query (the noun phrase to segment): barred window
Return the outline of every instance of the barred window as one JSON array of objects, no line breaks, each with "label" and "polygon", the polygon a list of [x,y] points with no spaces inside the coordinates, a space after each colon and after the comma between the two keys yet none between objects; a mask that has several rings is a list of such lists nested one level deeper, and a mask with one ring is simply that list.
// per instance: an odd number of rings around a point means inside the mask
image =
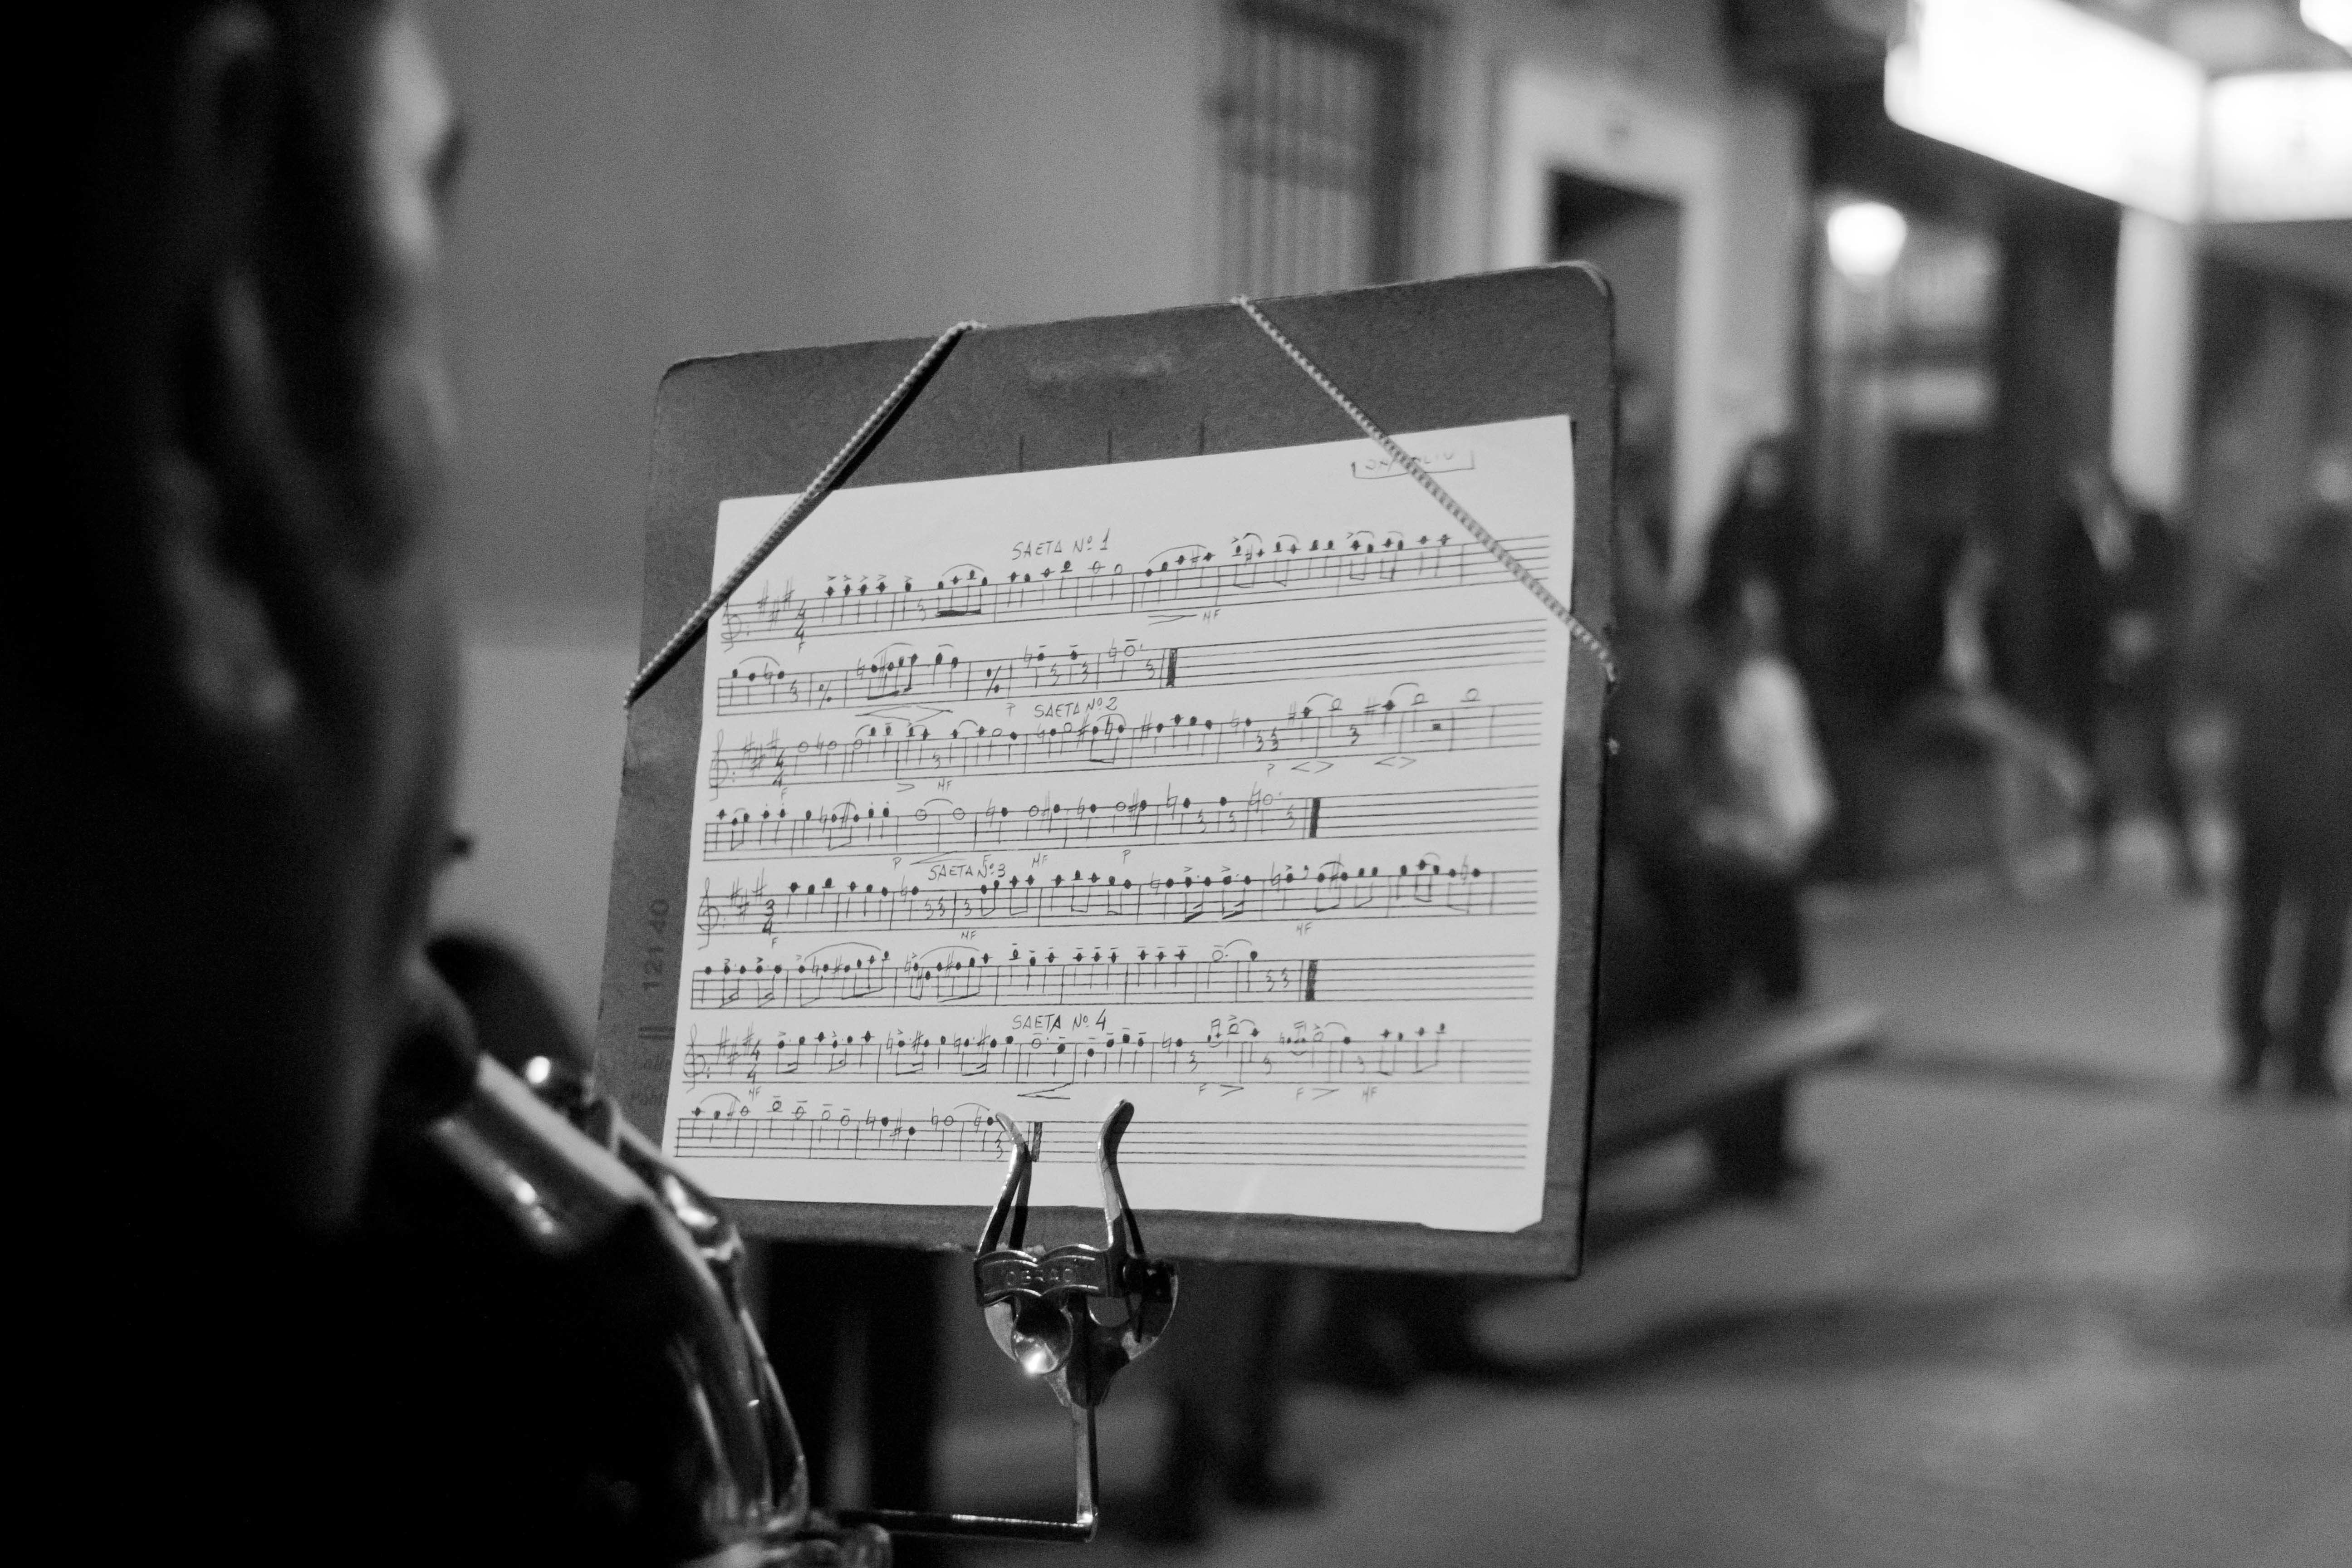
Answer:
[{"label": "barred window", "polygon": [[1435,13],[1392,0],[1232,0],[1225,14],[1222,88],[1213,105],[1221,132],[1219,283],[1221,295],[1307,292],[1402,279],[1421,261],[1433,127],[1430,87],[1441,20]]}]

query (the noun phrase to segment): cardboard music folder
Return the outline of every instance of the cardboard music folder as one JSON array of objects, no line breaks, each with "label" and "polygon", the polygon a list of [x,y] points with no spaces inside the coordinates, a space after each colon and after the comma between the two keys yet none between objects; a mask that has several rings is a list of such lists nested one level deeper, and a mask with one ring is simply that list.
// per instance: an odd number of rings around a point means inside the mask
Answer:
[{"label": "cardboard music folder", "polygon": [[[1364,439],[1343,411],[1238,308],[1223,304],[973,332],[962,339],[812,521],[857,489],[962,477],[1069,469]],[[1566,415],[1573,443],[1573,614],[1604,641],[1612,624],[1612,326],[1606,285],[1590,268],[1572,264],[1259,302],[1269,319],[1381,427],[1410,447],[1412,434]],[[1540,1220],[1507,1233],[1267,1213],[1182,1212],[1155,1200],[1151,1166],[1129,1166],[1126,1183],[1153,1250],[1174,1258],[1556,1277],[1577,1271],[1588,1156],[1605,678],[1599,661],[1581,648],[1568,662],[1560,811],[1557,988]],[[918,359],[925,339],[693,359],[671,368],[660,384],[652,447],[641,646],[649,657],[711,590],[719,503],[798,491]],[[614,847],[596,1049],[603,1082],[638,1126],[657,1138],[667,1127],[680,986],[691,957],[689,863],[708,660],[723,658],[715,630],[631,708]],[[750,1237],[946,1249],[971,1247],[1002,1179],[998,1162],[965,1165],[969,1201],[945,1205],[732,1200],[729,1209]],[[1099,1211],[1042,1209],[1036,1229],[1050,1237],[1094,1236]]]}]

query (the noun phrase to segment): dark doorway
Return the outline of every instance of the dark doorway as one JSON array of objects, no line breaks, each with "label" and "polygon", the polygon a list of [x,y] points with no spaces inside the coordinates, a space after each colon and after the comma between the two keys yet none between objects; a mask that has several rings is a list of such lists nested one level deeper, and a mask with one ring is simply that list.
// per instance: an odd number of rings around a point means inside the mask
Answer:
[{"label": "dark doorway", "polygon": [[1597,267],[1612,285],[1615,309],[1622,446],[1619,476],[1621,503],[1637,508],[1663,566],[1668,563],[1671,519],[1674,513],[1672,443],[1680,255],[1681,205],[1671,199],[1557,170],[1552,174],[1550,256],[1556,260],[1584,260]]}]

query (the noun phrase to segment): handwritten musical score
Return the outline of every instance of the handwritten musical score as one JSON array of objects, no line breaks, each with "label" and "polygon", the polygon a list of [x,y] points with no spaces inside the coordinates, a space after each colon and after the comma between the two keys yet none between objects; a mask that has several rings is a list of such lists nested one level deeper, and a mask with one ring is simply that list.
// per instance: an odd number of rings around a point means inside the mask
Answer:
[{"label": "handwritten musical score", "polygon": [[797,813],[721,809],[702,828],[700,845],[705,860],[809,858],[840,855],[886,855],[903,859],[990,852],[1413,836],[1436,837],[1533,828],[1540,805],[1539,792],[1524,788],[1475,789],[1357,795],[1278,795],[1255,789],[1245,797],[1195,801],[1189,797],[1035,800],[1018,807],[990,803],[968,808],[945,800],[905,808],[845,802]]},{"label": "handwritten musical score", "polygon": [[1536,790],[1405,790],[1394,795],[1274,795],[1253,790],[1241,799],[1147,798],[1140,794],[1109,799],[1034,799],[1024,806],[959,806],[953,802],[933,802],[898,810],[848,802],[799,811],[719,811],[702,826],[703,860],[810,860],[826,856],[889,856],[909,861],[961,853],[1017,853],[1024,848],[1140,848],[1166,844],[1256,844],[1307,839],[1375,839],[1391,835],[1439,837],[1534,828],[1541,800]]},{"label": "handwritten musical score", "polygon": [[802,671],[762,655],[731,668],[718,682],[717,711],[727,716],[908,702],[954,702],[1120,691],[1290,682],[1329,675],[1418,674],[1475,666],[1514,667],[1540,661],[1533,620],[1501,625],[1445,626],[1384,636],[1285,638],[1194,647],[1126,645],[1100,649],[1028,647],[1013,659],[973,659],[942,645],[927,654],[906,645],[892,645],[857,666]]},{"label": "handwritten musical score", "polygon": [[[1528,1121],[1414,1122],[1336,1120],[1246,1121],[1195,1119],[1131,1126],[1119,1152],[1121,1167],[1223,1165],[1244,1160],[1261,1167],[1294,1166],[1340,1172],[1369,1165],[1405,1171],[1523,1171],[1527,1158]],[[727,1110],[686,1119],[676,1125],[671,1152],[687,1156],[1001,1165],[1005,1155],[1001,1132],[976,1104],[959,1107],[946,1116],[793,1101],[797,1114],[758,1114],[727,1096]],[[1094,1124],[1075,1121],[1046,1121],[1047,1145],[1061,1160],[1091,1159]]]},{"label": "handwritten musical score", "polygon": [[[1048,1127],[1036,1202],[1091,1203],[1092,1126],[1114,1098],[1138,1103],[1121,1163],[1153,1170],[1150,1206],[1395,1220],[1500,1231],[1540,1215],[1561,896],[1557,868],[1569,639],[1493,557],[1366,442],[840,490],[737,592],[704,654],[702,728],[666,1142],[721,1195],[864,1203],[982,1204],[992,1189],[969,1169],[1003,1157],[993,1110]],[[1448,451],[1448,487],[1562,595],[1574,540],[1570,430],[1555,416],[1406,438]],[[720,506],[713,572],[722,575],[793,500],[763,496]]]},{"label": "handwritten musical score", "polygon": [[1053,1031],[973,1037],[904,1029],[795,1036],[762,1042],[755,1036],[686,1044],[681,1076],[695,1084],[782,1084],[800,1078],[872,1082],[956,1082],[980,1079],[1025,1085],[1067,1085],[1087,1079],[1118,1081],[1214,1083],[1232,1093],[1255,1083],[1334,1085],[1408,1079],[1524,1083],[1532,1046],[1524,1039],[1472,1039],[1448,1034],[1445,1026],[1381,1030],[1360,1038],[1341,1021],[1299,1029],[1262,1029],[1255,1019],[1218,1018],[1200,1039],[1126,1028],[1095,1035],[1056,1025]]},{"label": "handwritten musical score", "polygon": [[[1234,538],[1223,561],[1198,545],[1179,546],[1130,573],[1120,561],[1063,554],[1056,568],[1012,572],[992,582],[982,568],[962,561],[940,572],[929,586],[886,573],[824,575],[805,599],[792,590],[729,605],[719,620],[721,646],[931,626],[937,622],[978,621],[998,624],[1128,616],[1161,619],[1262,605],[1296,605],[1318,598],[1496,585],[1509,580],[1507,572],[1478,543],[1452,531],[1430,534],[1425,518],[1418,534],[1356,529],[1344,538],[1305,541],[1285,533],[1270,543],[1255,532]],[[1501,541],[1538,575],[1549,575],[1551,541],[1538,535]]]},{"label": "handwritten musical score", "polygon": [[1534,1000],[1538,961],[1530,954],[1488,954],[1261,958],[1255,952],[1191,958],[1184,948],[1142,952],[1013,951],[1002,961],[967,948],[948,947],[895,961],[887,951],[841,942],[795,963],[709,963],[688,974],[688,1015],[733,1009],[782,1010],[797,1014],[811,1008],[943,1006],[1017,1007],[1146,1004],[1219,1006],[1247,1002],[1525,1002]]},{"label": "handwritten musical score", "polygon": [[1161,926],[1280,920],[1304,915],[1322,919],[1381,919],[1532,913],[1540,877],[1532,869],[1488,870],[1425,861],[1390,872],[1369,868],[1286,868],[1254,877],[1250,873],[1123,879],[1100,873],[1005,878],[967,887],[790,884],[780,889],[761,884],[703,893],[697,901],[692,928],[706,938],[723,935],[772,937],[795,931],[964,927]]},{"label": "handwritten musical score", "polygon": [[1355,712],[1328,708],[1286,713],[1171,714],[1134,723],[1115,710],[1036,731],[985,727],[969,718],[952,727],[887,721],[864,723],[850,734],[772,735],[730,743],[719,734],[709,779],[712,789],[786,788],[796,784],[1219,766],[1234,763],[1307,773],[1325,772],[1337,761],[1368,760],[1394,768],[1455,752],[1532,749],[1540,746],[1547,713],[1535,702],[1484,702],[1456,707],[1431,707],[1389,695]]}]

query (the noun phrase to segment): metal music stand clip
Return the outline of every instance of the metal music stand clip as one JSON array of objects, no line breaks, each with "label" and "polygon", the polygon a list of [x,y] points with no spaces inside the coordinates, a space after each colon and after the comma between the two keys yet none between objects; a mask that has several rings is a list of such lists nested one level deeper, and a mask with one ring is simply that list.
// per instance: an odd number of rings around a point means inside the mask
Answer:
[{"label": "metal music stand clip", "polygon": [[892,1510],[841,1510],[835,1515],[844,1525],[872,1524],[906,1535],[1082,1542],[1092,1539],[1100,1519],[1095,1413],[1117,1373],[1146,1352],[1164,1330],[1176,1302],[1177,1277],[1173,1264],[1150,1258],[1118,1170],[1117,1151],[1135,1109],[1121,1100],[1101,1126],[1097,1156],[1107,1234],[1106,1245],[1024,1248],[1033,1171],[1044,1129],[1034,1121],[1027,1138],[1009,1116],[995,1113],[1011,1146],[1007,1177],[973,1256],[975,1293],[995,1342],[1030,1376],[1045,1381],[1071,1416],[1076,1491],[1075,1518],[1067,1521]]}]

